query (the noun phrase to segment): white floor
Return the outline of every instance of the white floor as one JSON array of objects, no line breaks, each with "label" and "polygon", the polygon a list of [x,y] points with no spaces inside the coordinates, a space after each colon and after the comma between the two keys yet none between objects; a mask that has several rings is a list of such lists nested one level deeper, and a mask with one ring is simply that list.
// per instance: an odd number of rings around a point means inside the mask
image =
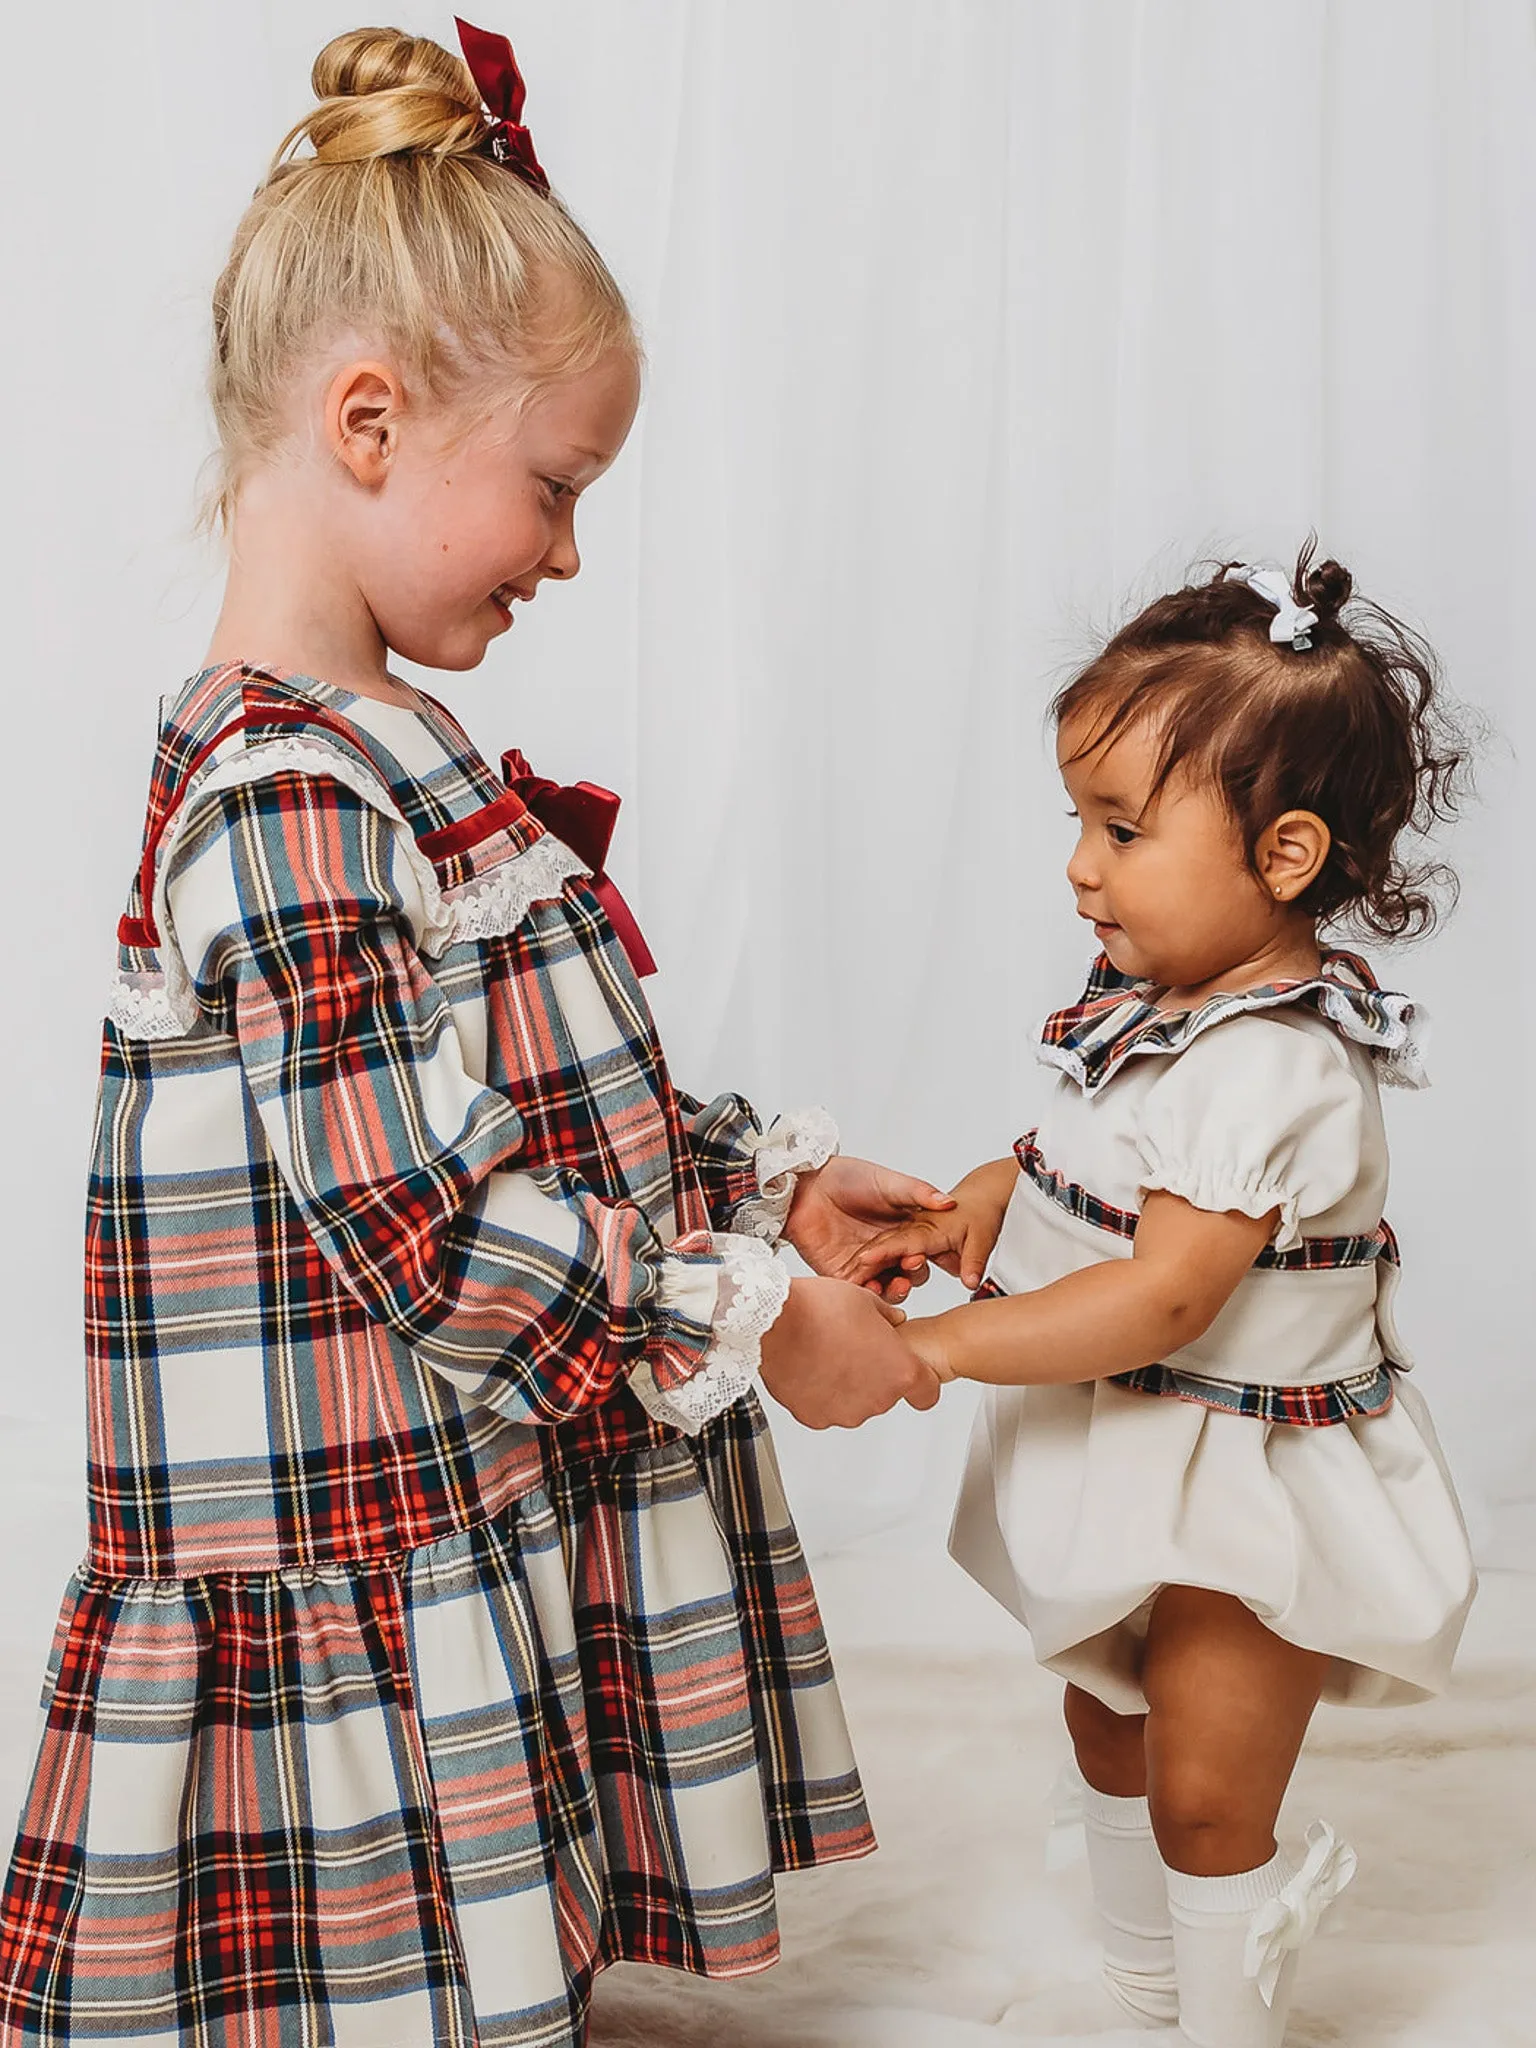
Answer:
[{"label": "white floor", "polygon": [[[592,2048],[1042,2048],[1129,2048],[1178,2036],[1125,2030],[1097,1986],[1081,1868],[1048,1877],[1042,1868],[1048,1793],[1063,1753],[1056,1682],[1034,1668],[1008,1620],[938,1555],[917,1564],[851,1553],[822,1562],[816,1572],[882,1847],[870,1860],[783,1881],[784,1962],[744,1983],[713,1986],[629,1967],[611,1972],[601,1985]],[[1322,1710],[1294,1786],[1286,1821],[1297,1835],[1316,1813],[1331,1818],[1360,1851],[1360,1874],[1306,1954],[1287,2048],[1533,2048],[1536,2020],[1536,1577],[1510,1571],[1487,1572],[1452,1695],[1427,1707],[1387,1714]]]}]

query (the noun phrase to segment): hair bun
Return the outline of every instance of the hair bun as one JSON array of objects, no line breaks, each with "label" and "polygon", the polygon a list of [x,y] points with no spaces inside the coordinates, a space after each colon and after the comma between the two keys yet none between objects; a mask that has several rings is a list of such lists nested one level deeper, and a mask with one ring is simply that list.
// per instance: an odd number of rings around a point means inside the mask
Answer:
[{"label": "hair bun", "polygon": [[1335,560],[1329,559],[1314,567],[1310,565],[1310,549],[1305,551],[1297,566],[1295,588],[1297,596],[1316,611],[1322,623],[1333,623],[1353,593],[1353,580],[1350,572]]},{"label": "hair bun", "polygon": [[336,37],[319,52],[310,77],[319,104],[287,137],[278,157],[287,156],[297,142],[307,140],[320,162],[335,163],[406,154],[441,156],[473,154],[482,145],[486,128],[479,95],[465,63],[431,40],[391,28],[362,28]]}]

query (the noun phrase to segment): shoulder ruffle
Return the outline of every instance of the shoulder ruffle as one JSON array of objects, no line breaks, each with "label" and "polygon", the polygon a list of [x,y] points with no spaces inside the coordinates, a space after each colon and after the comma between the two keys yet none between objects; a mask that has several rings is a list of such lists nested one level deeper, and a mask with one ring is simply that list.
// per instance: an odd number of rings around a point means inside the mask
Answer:
[{"label": "shoulder ruffle", "polygon": [[1424,1058],[1428,1019],[1423,1007],[1405,995],[1380,988],[1366,962],[1357,955],[1335,949],[1325,953],[1319,975],[1306,980],[1275,983],[1239,993],[1217,995],[1194,1011],[1167,1013],[1156,1008],[1154,987],[1120,977],[1103,957],[1096,963],[1085,996],[1076,1006],[1053,1014],[1042,1026],[1038,1059],[1065,1072],[1090,1095],[1106,1084],[1129,1058],[1141,1055],[1178,1055],[1202,1034],[1235,1016],[1306,1003],[1345,1037],[1372,1050],[1383,1083],[1408,1088],[1427,1086]]},{"label": "shoulder ruffle", "polygon": [[119,972],[109,988],[106,1015],[125,1037],[164,1041],[193,1031],[200,1015],[185,967],[174,944],[165,898],[174,847],[199,798],[286,771],[336,780],[391,821],[424,910],[415,943],[425,957],[438,957],[456,944],[508,935],[518,929],[536,903],[559,900],[567,880],[588,875],[590,870],[565,843],[544,832],[527,846],[453,888],[445,889],[385,782],[340,748],[308,735],[283,737],[240,747],[213,761],[186,793],[162,845],[155,885],[153,913],[161,938],[158,969]]}]

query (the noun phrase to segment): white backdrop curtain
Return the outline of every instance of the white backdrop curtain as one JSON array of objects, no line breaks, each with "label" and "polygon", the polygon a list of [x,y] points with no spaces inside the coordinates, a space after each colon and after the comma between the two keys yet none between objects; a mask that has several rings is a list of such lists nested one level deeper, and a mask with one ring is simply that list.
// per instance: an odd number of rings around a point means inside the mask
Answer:
[{"label": "white backdrop curtain", "polygon": [[[1049,692],[1123,608],[1213,552],[1289,556],[1312,527],[1373,595],[1427,629],[1456,688],[1490,714],[1480,802],[1451,842],[1465,897],[1440,936],[1387,969],[1436,1013],[1435,1091],[1394,1102],[1395,1198],[1421,1366],[1489,1557],[1528,1556],[1536,1414],[1528,1301],[1533,1212],[1531,716],[1536,190],[1536,26],[1529,0],[587,0],[497,4],[524,61],[539,152],[633,294],[650,345],[649,397],[633,445],[584,510],[585,574],[524,616],[475,677],[439,683],[490,751],[518,742],[544,772],[604,780],[627,794],[614,861],[665,968],[653,991],[677,1076],[695,1092],[738,1086],[764,1106],[825,1100],[854,1148],[946,1179],[1008,1145],[1037,1090],[1030,1025],[1077,989],[1086,954],[1061,875],[1069,834],[1042,733]],[[8,774],[0,830],[10,895],[10,996],[3,1009],[7,1152],[0,1532],[28,1561],[0,1583],[9,1708],[31,1703],[49,1620],[81,1535],[80,1217],[102,982],[136,846],[158,694],[198,665],[216,599],[218,557],[189,537],[207,429],[200,394],[208,286],[267,153],[304,104],[314,50],[359,17],[358,0],[82,4],[13,23],[6,240]],[[968,1407],[955,1391],[936,1420],[903,1412],[846,1439],[781,1432],[793,1495],[812,1545],[938,1543]],[[404,25],[450,40],[451,13],[410,1]]]}]

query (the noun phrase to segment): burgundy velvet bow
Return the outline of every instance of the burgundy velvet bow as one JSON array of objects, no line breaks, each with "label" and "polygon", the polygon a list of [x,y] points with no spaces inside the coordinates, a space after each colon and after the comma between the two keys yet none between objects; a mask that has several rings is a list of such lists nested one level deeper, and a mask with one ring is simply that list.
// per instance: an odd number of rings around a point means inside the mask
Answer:
[{"label": "burgundy velvet bow", "polygon": [[526,89],[510,43],[505,37],[482,30],[455,16],[461,47],[468,67],[492,120],[485,147],[488,153],[540,192],[548,194],[551,184],[536,155],[529,129],[521,123]]},{"label": "burgundy velvet bow", "polygon": [[508,786],[539,822],[570,848],[592,872],[592,887],[639,977],[656,973],[656,963],[623,896],[604,870],[621,800],[615,793],[585,780],[574,785],[561,785],[535,774],[520,749],[508,749],[502,756],[503,775]]}]

